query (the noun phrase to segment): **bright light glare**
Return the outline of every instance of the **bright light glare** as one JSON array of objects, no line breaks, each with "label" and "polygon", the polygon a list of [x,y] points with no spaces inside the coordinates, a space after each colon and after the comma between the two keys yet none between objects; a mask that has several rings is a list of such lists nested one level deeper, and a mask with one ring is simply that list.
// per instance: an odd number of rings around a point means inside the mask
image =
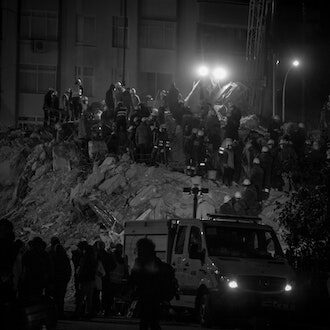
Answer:
[{"label": "bright light glare", "polygon": [[285,289],[286,292],[288,292],[292,290],[292,285],[288,284],[286,284]]},{"label": "bright light glare", "polygon": [[216,80],[222,80],[226,78],[227,77],[227,73],[226,70],[220,67],[213,69],[213,75]]},{"label": "bright light glare", "polygon": [[296,67],[299,66],[300,62],[298,60],[294,60],[292,63],[292,65]]},{"label": "bright light glare", "polygon": [[228,286],[232,289],[238,288],[238,285],[236,281],[234,280],[232,280],[228,282]]},{"label": "bright light glare", "polygon": [[209,74],[209,70],[208,67],[204,66],[200,66],[197,71],[198,75],[204,77],[208,75]]}]

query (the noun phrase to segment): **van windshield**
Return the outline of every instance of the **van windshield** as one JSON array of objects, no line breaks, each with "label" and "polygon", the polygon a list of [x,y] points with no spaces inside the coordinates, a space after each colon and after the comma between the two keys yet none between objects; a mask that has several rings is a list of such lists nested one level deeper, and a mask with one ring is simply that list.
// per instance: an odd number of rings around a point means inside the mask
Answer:
[{"label": "van windshield", "polygon": [[277,238],[274,232],[266,229],[251,228],[222,226],[205,225],[205,231],[206,243],[208,248],[209,256],[236,257],[245,258],[256,258],[275,259],[283,257],[283,253]]}]

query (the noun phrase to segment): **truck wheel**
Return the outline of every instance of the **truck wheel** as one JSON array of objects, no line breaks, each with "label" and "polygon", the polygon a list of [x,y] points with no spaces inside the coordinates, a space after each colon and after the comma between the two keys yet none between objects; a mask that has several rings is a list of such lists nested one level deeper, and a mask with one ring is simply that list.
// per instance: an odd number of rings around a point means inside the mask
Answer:
[{"label": "truck wheel", "polygon": [[213,316],[211,303],[209,294],[207,293],[202,293],[202,294],[199,301],[199,318],[201,327],[206,328],[211,328],[213,324]]}]

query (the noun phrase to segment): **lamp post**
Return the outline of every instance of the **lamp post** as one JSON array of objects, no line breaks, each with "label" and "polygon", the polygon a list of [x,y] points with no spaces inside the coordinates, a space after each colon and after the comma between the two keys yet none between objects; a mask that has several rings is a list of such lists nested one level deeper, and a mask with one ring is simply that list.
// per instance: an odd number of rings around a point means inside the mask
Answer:
[{"label": "lamp post", "polygon": [[298,60],[294,60],[291,64],[285,75],[284,82],[283,81],[282,96],[282,120],[283,124],[285,120],[285,103],[286,85],[288,76],[292,69],[299,66],[299,64],[300,64]]}]

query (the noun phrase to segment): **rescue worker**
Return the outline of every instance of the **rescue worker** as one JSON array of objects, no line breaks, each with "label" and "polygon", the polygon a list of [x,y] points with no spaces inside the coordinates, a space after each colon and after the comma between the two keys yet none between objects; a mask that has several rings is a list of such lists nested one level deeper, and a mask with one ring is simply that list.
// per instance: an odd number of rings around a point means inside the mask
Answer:
[{"label": "rescue worker", "polygon": [[247,215],[247,206],[245,202],[242,198],[242,194],[240,191],[236,191],[234,197],[233,203],[235,214],[240,215]]},{"label": "rescue worker", "polygon": [[251,175],[250,180],[252,185],[255,186],[257,192],[258,200],[259,201],[263,200],[262,199],[262,190],[263,186],[264,172],[261,166],[260,167],[260,162],[259,158],[254,158],[253,163],[253,165],[251,171]]},{"label": "rescue worker", "polygon": [[232,149],[232,144],[233,144],[231,139],[227,139],[223,153],[223,166],[224,170],[223,177],[223,184],[227,185],[229,187],[232,185],[235,168],[234,159],[234,152]]},{"label": "rescue worker", "polygon": [[83,91],[82,82],[80,78],[78,78],[75,83],[74,87],[72,89],[72,96],[73,116],[73,120],[78,120],[80,117],[82,111],[81,98],[83,94]]},{"label": "rescue worker", "polygon": [[236,214],[235,210],[234,210],[232,198],[228,195],[227,195],[225,196],[224,197],[224,201],[222,205],[220,207],[220,212],[221,214],[232,215]]},{"label": "rescue worker", "polygon": [[264,172],[263,181],[263,189],[267,188],[268,190],[271,186],[271,178],[272,172],[271,174],[272,169],[272,165],[273,161],[272,157],[267,146],[263,146],[261,152],[261,153],[259,156],[261,168],[262,168]]},{"label": "rescue worker", "polygon": [[258,201],[258,196],[257,191],[255,186],[250,183],[252,182],[248,179],[243,180],[243,187],[244,185],[245,189],[242,195],[242,199],[245,203],[247,207],[246,210],[246,214],[248,215],[255,216],[259,214],[260,208]]},{"label": "rescue worker", "polygon": [[139,155],[139,161],[142,162],[147,162],[149,159],[150,151],[151,135],[151,131],[150,127],[146,124],[147,118],[143,117],[139,126],[137,127],[135,135],[135,140]]}]

